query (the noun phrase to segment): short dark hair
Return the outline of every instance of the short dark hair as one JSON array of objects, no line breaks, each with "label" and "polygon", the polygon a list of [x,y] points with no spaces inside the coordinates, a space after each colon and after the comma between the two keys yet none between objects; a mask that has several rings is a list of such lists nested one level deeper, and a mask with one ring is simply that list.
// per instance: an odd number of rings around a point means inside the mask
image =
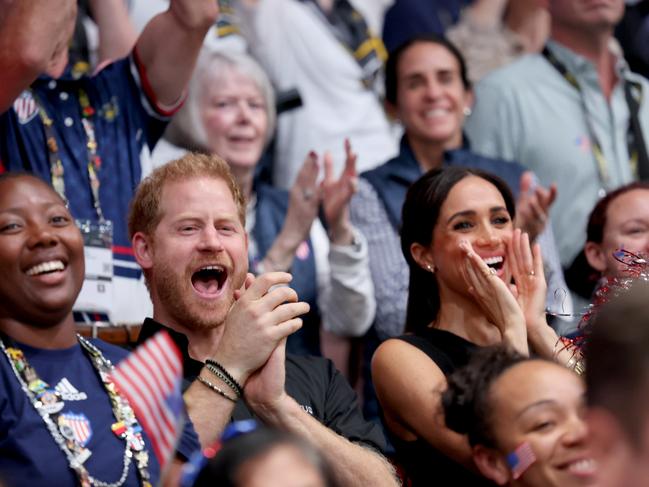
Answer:
[{"label": "short dark hair", "polygon": [[404,53],[415,44],[420,43],[430,43],[439,45],[445,48],[454,56],[458,63],[461,79],[465,89],[471,90],[471,83],[469,79],[465,60],[457,47],[444,37],[432,33],[417,35],[400,45],[389,54],[385,69],[385,97],[387,101],[393,105],[397,105],[398,74],[399,62]]},{"label": "short dark hair", "polygon": [[411,255],[411,244],[418,243],[427,247],[432,244],[433,232],[438,220],[440,209],[454,186],[466,177],[475,176],[483,179],[493,184],[503,197],[507,210],[511,218],[515,218],[515,202],[508,185],[499,177],[478,169],[461,167],[449,167],[429,170],[409,188],[402,210],[401,245],[403,254],[409,266],[410,274],[406,321],[406,331],[420,334],[436,318],[440,306],[438,285],[434,274],[421,268]]},{"label": "short dark hair", "polygon": [[57,195],[66,206],[68,206],[68,201],[54,190],[49,181],[45,180],[38,176],[32,173],[25,171],[20,170],[16,171],[12,171],[0,173],[0,184],[4,181],[15,179],[20,179],[24,178],[33,180],[41,183],[51,189],[51,191]]},{"label": "short dark hair", "polygon": [[618,420],[633,444],[639,447],[641,440],[641,424],[647,414],[647,399],[649,399],[649,282],[638,280],[631,285],[629,290],[612,299],[597,312],[590,328],[590,333],[585,345],[587,400],[590,406],[598,406],[610,411]]},{"label": "short dark hair", "polygon": [[530,360],[517,352],[502,345],[479,349],[472,357],[469,364],[448,376],[448,386],[442,397],[442,404],[444,411],[446,427],[460,434],[466,434],[471,446],[482,445],[492,448],[497,448],[495,437],[492,425],[493,415],[490,393],[491,387],[496,380],[506,371],[517,364]]},{"label": "short dark hair", "polygon": [[286,432],[265,427],[261,427],[251,432],[240,435],[226,441],[213,459],[211,459],[198,475],[193,487],[236,487],[240,485],[239,479],[242,467],[248,462],[256,459],[270,452],[276,447],[287,446],[295,448],[321,473],[327,487],[338,487],[331,470],[320,453],[310,444],[298,437]]}]

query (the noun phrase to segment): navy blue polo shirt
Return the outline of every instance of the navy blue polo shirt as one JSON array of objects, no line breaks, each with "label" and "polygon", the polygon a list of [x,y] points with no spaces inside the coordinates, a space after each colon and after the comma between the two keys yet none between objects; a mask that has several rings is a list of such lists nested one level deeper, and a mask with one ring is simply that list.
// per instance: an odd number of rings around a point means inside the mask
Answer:
[{"label": "navy blue polo shirt", "polygon": [[37,110],[40,102],[53,123],[53,129],[64,170],[65,191],[73,217],[98,221],[94,207],[87,166],[88,162],[87,137],[81,122],[80,90],[86,93],[94,113],[91,117],[102,165],[98,172],[100,200],[104,216],[113,222],[114,234],[114,271],[117,276],[139,278],[141,270],[135,266],[127,230],[128,205],[141,178],[140,154],[145,145],[152,149],[161,136],[171,114],[159,107],[147,81],[146,75],[135,54],[114,62],[92,75],[75,73],[69,66],[62,78],[56,80],[43,75],[20,95],[11,108],[0,116],[0,170],[26,170],[51,183],[50,162],[44,126]]}]

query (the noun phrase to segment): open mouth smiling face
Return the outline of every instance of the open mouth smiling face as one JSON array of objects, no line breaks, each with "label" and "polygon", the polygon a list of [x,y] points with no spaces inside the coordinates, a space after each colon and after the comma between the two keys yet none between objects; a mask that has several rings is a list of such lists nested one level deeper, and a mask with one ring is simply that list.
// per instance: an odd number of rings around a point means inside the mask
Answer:
[{"label": "open mouth smiling face", "polygon": [[191,283],[195,292],[200,298],[209,300],[217,298],[222,295],[228,281],[229,271],[225,266],[218,264],[209,264],[198,267],[193,273],[191,277]]},{"label": "open mouth smiling face", "polygon": [[500,276],[504,273],[504,264],[505,260],[504,256],[500,255],[501,256],[483,257],[485,264],[490,268],[495,270],[497,275]]},{"label": "open mouth smiling face", "polygon": [[57,259],[53,259],[36,264],[28,268],[25,272],[28,276],[33,277],[38,277],[47,276],[58,277],[58,273],[59,274],[67,269],[67,264],[63,260]]}]

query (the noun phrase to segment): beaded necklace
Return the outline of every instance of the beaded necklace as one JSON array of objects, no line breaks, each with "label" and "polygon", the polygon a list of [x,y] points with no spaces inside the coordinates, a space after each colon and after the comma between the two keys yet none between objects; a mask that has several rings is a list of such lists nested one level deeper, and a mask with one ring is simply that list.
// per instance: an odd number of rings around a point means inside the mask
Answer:
[{"label": "beaded necklace", "polygon": [[[121,487],[126,480],[133,457],[143,487],[151,487],[148,465],[149,457],[142,435],[142,430],[128,401],[117,389],[110,376],[115,366],[93,344],[81,336],[76,335],[80,344],[89,357],[102,382],[109,397],[116,421],[111,427],[112,432],[125,441],[122,474],[116,482],[105,482],[92,477],[84,465],[91,454],[76,438],[74,432],[66,422],[64,417],[60,414],[64,406],[64,402],[60,394],[39,378],[34,368],[30,366],[22,351],[15,346],[10,339],[0,336],[0,347],[6,356],[24,392],[44,422],[49,432],[66,457],[70,468],[76,473],[82,487]],[[4,346],[6,340],[9,346]]]}]

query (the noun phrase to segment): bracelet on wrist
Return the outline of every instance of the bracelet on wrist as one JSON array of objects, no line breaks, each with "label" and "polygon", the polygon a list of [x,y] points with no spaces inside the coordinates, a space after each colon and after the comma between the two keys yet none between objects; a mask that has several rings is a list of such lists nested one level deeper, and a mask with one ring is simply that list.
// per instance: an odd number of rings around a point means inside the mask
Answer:
[{"label": "bracelet on wrist", "polygon": [[214,360],[208,358],[205,362],[206,368],[212,373],[222,380],[234,391],[238,398],[243,395],[243,387],[239,383],[224,367]]},{"label": "bracelet on wrist", "polygon": [[226,393],[220,388],[209,381],[198,375],[197,380],[214,392],[229,400],[234,403],[237,403],[237,398],[231,396]]},{"label": "bracelet on wrist", "polygon": [[211,364],[206,363],[205,368],[229,387],[235,394],[237,398],[241,397],[240,390],[236,384],[230,380],[227,376],[216,367]]},{"label": "bracelet on wrist", "polygon": [[583,375],[585,371],[585,363],[580,349],[572,338],[560,337],[555,345],[553,353],[555,360],[561,352],[565,350],[571,353],[570,359],[566,362],[565,366],[579,375]]}]

